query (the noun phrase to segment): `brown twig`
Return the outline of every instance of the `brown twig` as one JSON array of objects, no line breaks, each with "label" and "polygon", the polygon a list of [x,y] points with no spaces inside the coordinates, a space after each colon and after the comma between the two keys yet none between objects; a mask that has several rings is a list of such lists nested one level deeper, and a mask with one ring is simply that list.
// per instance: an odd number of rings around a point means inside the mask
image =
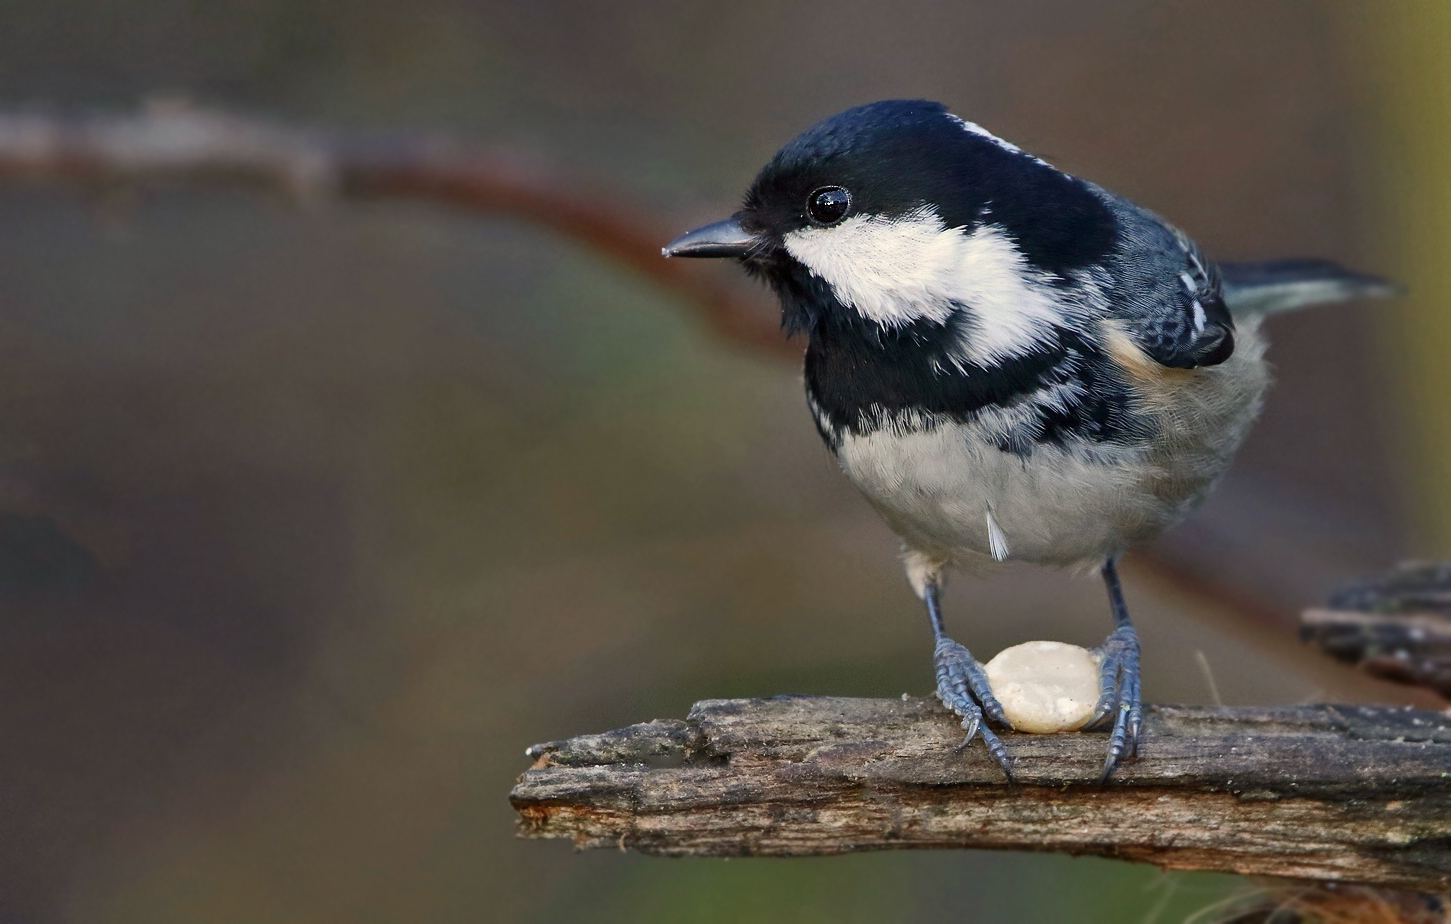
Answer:
[{"label": "brown twig", "polygon": [[661,248],[683,230],[646,216],[624,202],[601,195],[539,157],[427,135],[348,135],[182,106],[160,104],[133,115],[62,118],[46,115],[0,114],[0,181],[62,181],[97,186],[166,182],[239,183],[280,190],[309,202],[331,197],[413,199],[486,214],[505,215],[538,224],[629,267],[690,302],[717,337],[756,352],[799,357],[800,348],[784,340],[775,312],[698,272],[661,257]]}]

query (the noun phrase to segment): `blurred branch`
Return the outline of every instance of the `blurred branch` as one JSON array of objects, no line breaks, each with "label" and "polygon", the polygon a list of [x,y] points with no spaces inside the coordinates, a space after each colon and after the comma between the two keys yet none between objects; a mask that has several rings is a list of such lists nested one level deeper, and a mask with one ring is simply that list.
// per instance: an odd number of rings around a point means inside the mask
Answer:
[{"label": "blurred branch", "polygon": [[1335,658],[1355,665],[1369,674],[1403,684],[1427,687],[1451,699],[1451,564],[1406,563],[1389,574],[1351,584],[1333,596],[1326,609],[1308,611],[1301,616],[1301,636]]},{"label": "blurred branch", "polygon": [[659,721],[530,748],[536,762],[510,793],[524,837],[571,839],[577,846],[631,848],[658,855],[760,856],[822,855],[874,849],[975,847],[1094,854],[1153,863],[1165,868],[1213,870],[1444,892],[1451,877],[1451,719],[1405,708],[1324,706],[1250,709],[1151,707],[1140,757],[1122,766],[1108,785],[1098,785],[1105,734],[1007,735],[1021,785],[1009,785],[979,745],[960,753],[958,721],[933,701],[781,697],[698,702],[686,721]]},{"label": "blurred branch", "polygon": [[485,214],[498,214],[536,223],[634,270],[688,300],[718,338],[756,351],[798,358],[801,350],[784,340],[776,314],[757,301],[744,298],[694,268],[661,258],[661,248],[680,232],[622,202],[599,194],[540,158],[512,151],[419,134],[385,136],[344,134],[176,105],[155,105],[137,114],[70,118],[30,114],[0,114],[0,182],[63,181],[101,187],[178,181],[205,184],[243,184],[278,190],[309,203],[334,198],[420,200]]},{"label": "blurred branch", "polygon": [[[676,294],[697,312],[719,340],[756,353],[800,360],[800,348],[785,341],[775,311],[723,284],[697,264],[662,259],[659,248],[683,229],[596,190],[537,156],[435,136],[412,134],[386,136],[339,133],[177,105],[155,105],[135,114],[65,118],[46,114],[0,114],[0,182],[57,181],[102,188],[163,183],[238,184],[279,191],[307,203],[339,199],[408,199],[527,221],[551,230],[637,272]],[[1384,549],[1373,529],[1327,529],[1287,506],[1279,492],[1259,490],[1218,521],[1204,514],[1130,561],[1183,593],[1213,603],[1248,633],[1292,659],[1297,606],[1316,585],[1328,564],[1344,567],[1344,548],[1326,549],[1326,536],[1359,538],[1361,547]],[[1321,684],[1362,697],[1366,688],[1349,671],[1317,671]],[[1275,530],[1289,515],[1299,516],[1297,530]],[[1378,558],[1354,560],[1361,571],[1383,564]],[[1225,509],[1218,497],[1210,509]]]}]

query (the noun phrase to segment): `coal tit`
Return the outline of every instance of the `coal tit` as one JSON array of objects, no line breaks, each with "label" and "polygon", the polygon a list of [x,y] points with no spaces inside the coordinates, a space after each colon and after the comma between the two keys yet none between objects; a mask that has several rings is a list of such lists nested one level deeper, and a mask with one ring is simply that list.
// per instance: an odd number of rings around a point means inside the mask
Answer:
[{"label": "coal tit", "polygon": [[807,333],[806,399],[821,436],[846,474],[903,540],[907,578],[924,601],[934,634],[937,696],[963,720],[967,745],[977,735],[1011,778],[1012,758],[985,720],[1010,728],[976,658],[945,633],[940,603],[945,568],[981,571],[1009,561],[1101,570],[1116,627],[1100,647],[1101,692],[1093,724],[1111,729],[1103,776],[1137,750],[1141,729],[1139,644],[1125,605],[1114,563],[1124,552],[1183,519],[1211,490],[1246,437],[1269,383],[1261,320],[1277,310],[1392,291],[1386,282],[1321,261],[1217,266],[1183,233],[1148,210],[1050,165],[931,101],[885,101],[848,110],[814,126],[787,145],[761,170],[734,217],[687,233],[664,249],[666,257],[734,257],[778,295],[787,331]]}]

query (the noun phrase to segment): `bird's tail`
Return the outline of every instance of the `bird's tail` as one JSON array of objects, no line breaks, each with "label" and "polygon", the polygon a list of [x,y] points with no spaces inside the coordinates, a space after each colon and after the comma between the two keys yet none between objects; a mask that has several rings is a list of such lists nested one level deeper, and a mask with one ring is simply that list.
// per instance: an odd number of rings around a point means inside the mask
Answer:
[{"label": "bird's tail", "polygon": [[1402,287],[1380,277],[1348,270],[1330,261],[1306,259],[1259,263],[1233,263],[1220,265],[1225,303],[1235,318],[1262,317],[1307,306],[1370,297],[1386,297],[1403,292]]}]

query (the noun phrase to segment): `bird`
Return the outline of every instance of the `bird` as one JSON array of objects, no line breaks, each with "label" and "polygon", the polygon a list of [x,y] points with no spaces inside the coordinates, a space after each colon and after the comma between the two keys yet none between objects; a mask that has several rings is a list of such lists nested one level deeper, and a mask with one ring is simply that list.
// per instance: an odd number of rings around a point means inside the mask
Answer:
[{"label": "bird", "polygon": [[1301,306],[1396,293],[1389,281],[1318,259],[1217,265],[1183,232],[1153,212],[1065,171],[927,100],[887,100],[853,108],[821,121],[785,145],[759,172],[733,216],[688,232],[662,249],[666,257],[733,258],[777,295],[786,334],[805,334],[804,380],[808,412],[841,470],[900,538],[907,579],[924,604],[933,633],[936,694],[966,730],[963,750],[979,737],[1011,782],[1014,761],[994,728],[1012,730],[979,660],[946,632],[941,601],[948,570],[979,574],[1017,562],[1101,573],[1114,627],[1097,649],[1101,691],[1088,727],[1109,730],[1101,780],[1138,753],[1143,730],[1139,642],[1125,602],[1116,564],[1125,553],[1186,518],[1219,482],[1258,416],[1270,381],[1262,319]]}]

